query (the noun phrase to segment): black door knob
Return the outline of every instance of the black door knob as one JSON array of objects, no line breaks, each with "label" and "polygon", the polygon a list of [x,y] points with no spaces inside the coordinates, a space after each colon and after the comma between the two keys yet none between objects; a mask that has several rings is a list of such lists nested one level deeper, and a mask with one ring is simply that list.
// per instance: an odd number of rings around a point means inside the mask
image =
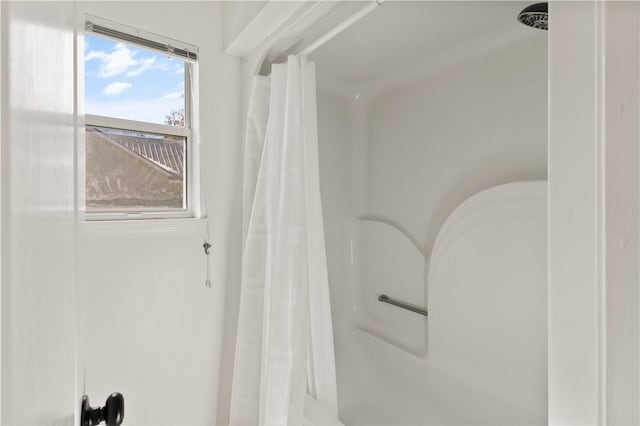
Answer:
[{"label": "black door knob", "polygon": [[107,399],[104,406],[95,408],[90,406],[88,395],[84,395],[82,399],[81,414],[81,426],[95,426],[104,421],[107,426],[121,426],[124,416],[124,399],[121,393],[112,393]]}]

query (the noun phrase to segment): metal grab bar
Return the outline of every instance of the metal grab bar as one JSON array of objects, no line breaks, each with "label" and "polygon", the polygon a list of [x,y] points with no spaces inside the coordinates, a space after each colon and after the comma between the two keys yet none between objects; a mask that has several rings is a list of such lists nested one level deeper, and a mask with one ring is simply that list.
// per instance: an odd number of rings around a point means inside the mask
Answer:
[{"label": "metal grab bar", "polygon": [[424,316],[428,316],[427,310],[398,300],[391,298],[384,294],[378,295],[378,301],[384,303],[390,304],[410,311]]}]

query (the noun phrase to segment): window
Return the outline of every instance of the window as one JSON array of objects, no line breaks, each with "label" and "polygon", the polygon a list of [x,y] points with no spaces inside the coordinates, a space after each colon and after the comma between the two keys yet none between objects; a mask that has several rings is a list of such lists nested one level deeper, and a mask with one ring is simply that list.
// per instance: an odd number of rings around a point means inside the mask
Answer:
[{"label": "window", "polygon": [[197,48],[189,45],[109,23],[105,24],[97,18],[88,17],[85,26],[84,47],[85,171],[84,197],[87,219],[108,219],[182,217],[193,216],[193,159],[194,136],[191,129],[193,102],[191,95],[193,68],[197,60]]}]

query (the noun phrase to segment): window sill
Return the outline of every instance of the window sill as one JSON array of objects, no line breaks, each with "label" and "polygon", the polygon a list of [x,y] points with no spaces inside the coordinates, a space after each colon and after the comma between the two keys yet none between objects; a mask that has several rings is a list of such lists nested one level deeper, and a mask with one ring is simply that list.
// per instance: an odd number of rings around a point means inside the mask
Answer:
[{"label": "window sill", "polygon": [[84,221],[79,223],[79,230],[82,235],[91,236],[96,235],[100,236],[111,235],[129,235],[154,234],[166,234],[177,233],[185,235],[191,235],[193,234],[203,236],[206,231],[207,223],[207,218],[174,218],[172,219],[149,219],[109,220],[102,220]]}]

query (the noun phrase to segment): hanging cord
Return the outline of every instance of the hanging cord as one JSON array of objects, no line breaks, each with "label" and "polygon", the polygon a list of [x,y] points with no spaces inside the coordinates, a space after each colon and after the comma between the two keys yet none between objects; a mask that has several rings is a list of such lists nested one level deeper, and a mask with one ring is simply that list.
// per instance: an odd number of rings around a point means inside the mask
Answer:
[{"label": "hanging cord", "polygon": [[209,242],[209,227],[208,218],[206,218],[206,228],[205,241],[203,245],[204,252],[206,256],[206,275],[205,286],[211,288],[212,286],[210,279],[210,261],[209,257],[210,253],[210,250],[212,246]]},{"label": "hanging cord", "polygon": [[[210,267],[210,256],[212,245],[210,242],[210,234],[208,212],[208,206],[205,188],[205,182],[201,165],[202,153],[202,145],[199,139],[197,140],[198,148],[198,168],[200,184],[199,183],[200,197],[200,210],[201,216],[206,222],[202,246],[205,254],[206,272],[205,286],[211,288],[212,284],[210,278],[211,274]],[[194,81],[193,64],[188,64],[187,68],[189,75],[189,89],[191,102],[190,109],[191,107],[190,116],[192,120],[191,126],[193,131],[195,121],[199,128],[199,123],[196,119],[194,120],[194,107],[197,103],[194,88]]]}]

